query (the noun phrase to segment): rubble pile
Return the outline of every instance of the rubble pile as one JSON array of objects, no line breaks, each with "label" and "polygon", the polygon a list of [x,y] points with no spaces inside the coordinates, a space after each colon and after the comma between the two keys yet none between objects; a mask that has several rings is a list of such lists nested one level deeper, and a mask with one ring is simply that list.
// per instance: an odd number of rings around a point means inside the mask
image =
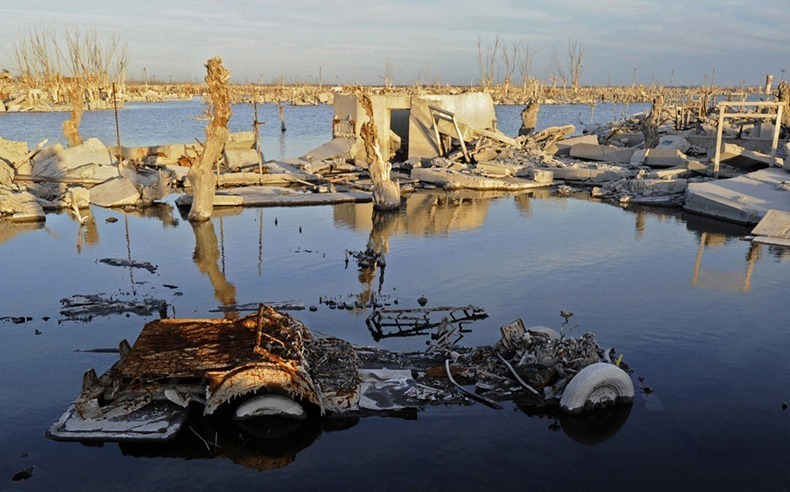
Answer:
[{"label": "rubble pile", "polygon": [[[590,124],[579,130],[573,125],[552,127],[511,138],[497,130],[493,101],[488,93],[398,96],[370,95],[378,135],[389,135],[389,145],[381,148],[383,160],[392,162],[391,176],[403,194],[432,188],[519,192],[551,187],[561,194],[580,189],[588,190],[591,197],[622,205],[687,206],[689,189],[717,178],[729,178],[783,164],[787,145],[771,141],[788,135],[779,133],[760,107],[727,118],[695,101],[690,104],[657,104],[649,114],[642,113],[604,124]],[[192,198],[187,174],[202,152],[202,143],[141,147],[107,147],[95,138],[74,147],[44,146],[46,140],[30,151],[26,143],[0,139],[0,216],[8,216],[15,221],[42,221],[47,210],[70,209],[81,222],[90,218],[82,212],[91,204],[106,207],[142,207],[156,202],[176,188],[185,191],[176,204],[189,206]],[[264,161],[254,132],[232,133],[216,165],[214,206],[273,206],[327,204],[372,201],[373,182],[360,131],[367,118],[355,94],[334,94],[333,140],[299,157],[280,161]],[[719,155],[715,158],[718,126],[723,134]],[[408,110],[396,125],[394,112]]]}]

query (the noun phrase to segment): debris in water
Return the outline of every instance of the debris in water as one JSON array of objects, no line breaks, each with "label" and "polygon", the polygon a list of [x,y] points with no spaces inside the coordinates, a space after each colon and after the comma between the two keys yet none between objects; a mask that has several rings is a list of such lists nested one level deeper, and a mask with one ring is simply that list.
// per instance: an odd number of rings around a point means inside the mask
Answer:
[{"label": "debris in water", "polygon": [[18,472],[12,477],[12,481],[19,481],[28,479],[32,477],[34,468],[33,466],[29,466],[23,470]]},{"label": "debris in water", "polygon": [[97,260],[101,263],[107,264],[112,266],[116,266],[134,268],[144,269],[154,274],[158,267],[148,262],[125,259],[113,258],[104,258]]},{"label": "debris in water", "polygon": [[89,322],[94,317],[133,313],[142,316],[149,316],[158,312],[161,317],[167,317],[167,302],[163,300],[145,296],[141,299],[123,299],[110,297],[103,293],[92,295],[74,295],[60,301],[64,308],[59,313],[68,320]]},{"label": "debris in water", "polygon": [[427,304],[428,300],[424,295],[423,295],[419,297],[417,301],[420,306],[423,307]]}]

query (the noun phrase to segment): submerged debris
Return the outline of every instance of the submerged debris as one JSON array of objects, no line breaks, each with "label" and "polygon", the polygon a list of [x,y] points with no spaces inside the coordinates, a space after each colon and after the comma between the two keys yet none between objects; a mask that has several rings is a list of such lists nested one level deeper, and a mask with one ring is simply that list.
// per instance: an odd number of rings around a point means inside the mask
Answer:
[{"label": "submerged debris", "polygon": [[[455,346],[464,319],[442,318],[427,352],[399,353],[366,347],[357,347],[337,338],[315,338],[307,327],[289,315],[261,304],[257,313],[238,319],[163,319],[147,323],[132,348],[125,340],[119,345],[120,360],[100,377],[91,369],[83,377],[83,391],[66,413],[49,431],[50,437],[63,440],[161,440],[173,437],[183,425],[189,407],[201,406],[203,416],[233,416],[244,421],[274,418],[291,422],[321,417],[331,419],[368,415],[372,412],[416,411],[426,404],[482,402],[493,408],[502,408],[499,402],[519,398],[519,407],[559,408],[567,414],[632,401],[634,391],[628,374],[610,361],[615,349],[603,350],[590,333],[571,339],[545,327],[526,329],[520,319],[502,327],[502,339],[492,346],[471,349]],[[413,325],[426,322],[433,309],[389,311],[393,319]],[[466,308],[439,308],[451,313],[460,309],[467,318],[485,316],[484,310],[470,306]],[[464,388],[475,384],[474,393]]]},{"label": "submerged debris", "polygon": [[[458,324],[457,332],[459,336],[455,341],[456,342],[462,338],[462,334],[469,331],[462,326],[469,322],[487,318],[488,314],[481,307],[470,306],[403,309],[390,309],[384,308],[374,310],[366,320],[366,324],[374,339],[378,341],[384,338],[410,336],[419,335],[430,329],[437,327],[448,321]],[[442,318],[437,320],[431,316],[437,313],[442,314]]]},{"label": "submerged debris", "polygon": [[83,295],[78,294],[60,300],[63,307],[59,313],[67,319],[74,321],[88,321],[97,316],[106,316],[132,313],[141,316],[149,316],[158,312],[162,318],[167,317],[167,301],[146,296],[139,300],[114,298],[103,293]]},{"label": "submerged debris", "polygon": [[129,259],[109,258],[103,258],[98,260],[98,262],[112,266],[125,267],[130,268],[145,269],[151,273],[155,273],[158,267],[154,265],[149,262],[133,260]]}]

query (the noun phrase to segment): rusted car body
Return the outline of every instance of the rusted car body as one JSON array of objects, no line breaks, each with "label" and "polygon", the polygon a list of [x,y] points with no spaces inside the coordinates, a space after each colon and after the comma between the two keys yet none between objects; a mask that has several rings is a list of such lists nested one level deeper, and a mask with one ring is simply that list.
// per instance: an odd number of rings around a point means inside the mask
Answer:
[{"label": "rusted car body", "polygon": [[[162,319],[147,323],[132,348],[126,341],[121,342],[121,359],[99,378],[92,368],[83,377],[83,391],[69,410],[49,431],[51,437],[62,440],[82,440],[97,437],[116,440],[167,439],[177,432],[183,420],[184,409],[192,402],[202,402],[204,415],[213,414],[219,407],[239,401],[248,396],[263,393],[281,394],[321,413],[351,408],[359,397],[358,361],[352,347],[342,340],[332,339],[317,340],[301,322],[268,306],[261,305],[257,313],[238,319]],[[311,373],[311,368],[326,366],[328,360],[333,362],[332,371]]]}]

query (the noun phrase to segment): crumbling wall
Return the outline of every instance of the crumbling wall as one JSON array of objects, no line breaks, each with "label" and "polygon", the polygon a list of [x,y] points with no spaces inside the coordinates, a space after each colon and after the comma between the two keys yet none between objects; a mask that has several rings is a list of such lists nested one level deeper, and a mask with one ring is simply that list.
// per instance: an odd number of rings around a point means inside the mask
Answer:
[{"label": "crumbling wall", "polygon": [[471,93],[467,94],[444,96],[432,96],[413,97],[411,101],[411,109],[409,123],[409,150],[408,157],[429,158],[439,156],[441,152],[437,144],[432,127],[432,118],[429,106],[435,106],[454,113],[457,121],[475,128],[486,129],[495,129],[497,120],[493,100],[488,93]]}]

